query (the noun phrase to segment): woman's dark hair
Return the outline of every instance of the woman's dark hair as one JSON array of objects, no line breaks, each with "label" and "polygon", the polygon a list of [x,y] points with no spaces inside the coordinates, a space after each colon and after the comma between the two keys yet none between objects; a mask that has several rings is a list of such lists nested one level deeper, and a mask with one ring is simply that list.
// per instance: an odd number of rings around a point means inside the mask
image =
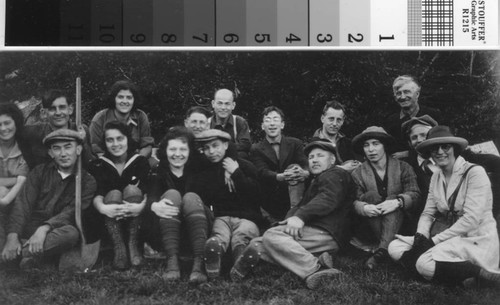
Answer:
[{"label": "woman's dark hair", "polygon": [[169,141],[175,139],[179,139],[188,143],[188,146],[190,150],[190,156],[194,151],[194,135],[190,130],[183,126],[174,126],[169,129],[164,137],[161,141],[159,145],[157,156],[161,163],[168,163],[166,152],[167,147]]},{"label": "woman's dark hair", "polygon": [[12,103],[0,103],[0,115],[6,115],[12,118],[15,124],[16,128],[15,138],[17,142],[23,133],[24,125],[24,117],[22,112],[18,107],[18,106]]},{"label": "woman's dark hair", "polygon": [[[127,149],[127,157],[131,157],[136,151],[138,146],[136,142],[132,139],[130,127],[125,124],[121,122],[116,121],[112,121],[107,123],[106,123],[104,127],[103,138],[103,147],[106,147],[105,143],[106,139],[105,134],[107,130],[117,130],[125,136],[126,135],[128,148]],[[111,155],[107,149],[105,149],[105,153],[104,154],[107,158],[111,157]]]},{"label": "woman's dark hair", "polygon": [[42,104],[43,108],[50,108],[55,99],[62,97],[64,97],[69,105],[71,104],[68,93],[66,91],[58,89],[51,89],[47,91],[46,91],[42,97]]},{"label": "woman's dark hair", "polygon": [[138,108],[141,102],[141,96],[138,88],[135,84],[130,81],[126,80],[121,80],[114,83],[110,89],[106,100],[107,108],[112,109],[116,109],[116,104],[115,99],[117,94],[122,90],[129,90],[132,94],[134,98],[134,102],[133,104],[132,111]]}]

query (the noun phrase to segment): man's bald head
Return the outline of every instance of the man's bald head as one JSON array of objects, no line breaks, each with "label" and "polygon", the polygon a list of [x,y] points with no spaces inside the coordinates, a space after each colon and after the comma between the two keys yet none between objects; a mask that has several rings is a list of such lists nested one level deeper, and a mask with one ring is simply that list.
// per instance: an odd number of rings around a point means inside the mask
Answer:
[{"label": "man's bald head", "polygon": [[228,116],[230,116],[235,107],[234,97],[233,92],[227,89],[219,89],[215,94],[212,102],[212,106],[214,110],[215,116],[219,119],[225,120]]}]

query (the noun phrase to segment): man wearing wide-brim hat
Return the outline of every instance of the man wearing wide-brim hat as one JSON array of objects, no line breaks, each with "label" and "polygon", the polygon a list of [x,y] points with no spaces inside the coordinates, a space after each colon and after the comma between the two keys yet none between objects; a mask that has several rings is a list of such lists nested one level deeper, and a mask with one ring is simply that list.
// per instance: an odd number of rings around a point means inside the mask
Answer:
[{"label": "man wearing wide-brim hat", "polygon": [[[394,141],[393,137],[388,134],[383,128],[376,126],[370,126],[353,138],[353,144],[354,150],[365,155],[366,161],[351,174],[356,185],[356,199],[354,203],[354,208],[357,214],[361,216],[361,224],[367,221],[377,243],[377,249],[372,256],[367,259],[365,266],[370,269],[374,269],[388,258],[387,247],[401,228],[405,226],[404,219],[405,214],[412,211],[419,202],[420,194],[413,169],[406,163],[393,158],[388,154]],[[358,232],[359,235],[366,238],[369,232]]]},{"label": "man wearing wide-brim hat", "polygon": [[331,257],[327,252],[336,252],[348,243],[350,220],[349,216],[354,192],[354,187],[349,172],[336,165],[336,148],[330,141],[313,141],[305,147],[304,152],[308,157],[309,169],[313,178],[302,199],[297,206],[291,208],[282,222],[266,231],[263,236],[252,240],[241,257],[231,271],[231,279],[238,280],[243,278],[256,266],[260,259],[280,265],[294,273],[305,281],[307,287],[311,289],[319,288],[322,281],[342,278],[342,272],[332,267]]},{"label": "man wearing wide-brim hat", "polygon": [[[389,251],[392,258],[410,268],[414,267],[423,278],[437,282],[470,284],[472,279],[476,278],[500,284],[500,270],[498,270],[499,255],[499,242],[495,221],[492,214],[492,195],[490,182],[484,169],[468,162],[460,155],[468,145],[468,141],[463,138],[454,136],[448,127],[438,125],[429,130],[426,140],[416,146],[418,152],[425,156],[431,156],[439,167],[439,171],[433,174],[430,184],[428,197],[423,211],[418,223],[417,231],[414,236],[399,236],[390,244]],[[450,220],[441,230],[436,231],[432,229],[437,219],[442,219],[443,215]]]},{"label": "man wearing wide-brim hat", "polygon": [[[20,267],[28,269],[35,266],[40,256],[56,256],[73,247],[79,241],[79,233],[75,225],[75,174],[77,158],[82,152],[82,138],[79,132],[68,129],[59,129],[47,135],[43,141],[48,149],[53,161],[36,166],[28,175],[26,183],[16,199],[9,217],[7,228],[7,241],[2,253],[2,260],[6,261],[15,259],[18,255],[22,257]],[[90,204],[96,189],[95,179],[85,171],[82,171],[82,208],[87,208]]]},{"label": "man wearing wide-brim hat", "polygon": [[[205,169],[194,177],[191,184],[186,187],[189,192],[193,192],[199,195],[206,206],[211,208],[215,218],[210,236],[205,245],[204,253],[206,270],[209,278],[215,278],[220,275],[221,259],[230,246],[235,261],[238,258],[250,240],[258,236],[260,232],[258,226],[262,220],[262,215],[260,211],[260,192],[257,176],[257,170],[253,164],[241,158],[232,158],[227,155],[229,144],[231,137],[228,133],[217,129],[208,129],[197,134],[194,139],[201,147],[205,156],[210,163]],[[225,182],[225,172],[229,173],[234,186],[230,190]]]}]

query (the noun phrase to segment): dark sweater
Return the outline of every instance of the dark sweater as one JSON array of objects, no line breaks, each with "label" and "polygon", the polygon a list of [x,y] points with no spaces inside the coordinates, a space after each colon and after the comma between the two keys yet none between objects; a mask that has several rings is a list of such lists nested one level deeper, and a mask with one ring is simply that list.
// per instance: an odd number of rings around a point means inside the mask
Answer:
[{"label": "dark sweater", "polygon": [[260,212],[260,192],[257,180],[257,171],[253,164],[243,159],[237,159],[239,166],[231,176],[235,186],[236,192],[229,192],[228,186],[225,184],[224,169],[221,162],[211,164],[204,170],[196,175],[191,179],[186,187],[187,191],[197,193],[202,199],[204,204],[212,208],[215,217],[230,216],[247,219],[259,224],[261,220],[262,216]]}]

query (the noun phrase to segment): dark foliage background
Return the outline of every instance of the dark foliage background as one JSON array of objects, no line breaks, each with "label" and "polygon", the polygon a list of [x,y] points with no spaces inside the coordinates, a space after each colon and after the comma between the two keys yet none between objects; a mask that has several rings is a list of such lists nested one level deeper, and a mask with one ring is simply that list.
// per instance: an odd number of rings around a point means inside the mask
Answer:
[{"label": "dark foliage background", "polygon": [[130,79],[140,86],[144,99],[140,106],[150,117],[155,138],[159,140],[167,127],[182,123],[184,111],[194,104],[209,105],[215,90],[224,87],[241,92],[237,99],[236,113],[248,118],[255,140],[263,136],[260,131],[260,113],[264,107],[272,104],[284,109],[287,119],[286,133],[301,138],[311,137],[313,131],[320,126],[320,113],[325,100],[337,99],[348,106],[348,119],[342,130],[352,137],[370,125],[382,125],[388,114],[398,110],[392,96],[391,82],[398,75],[411,74],[419,78],[422,88],[420,102],[442,110],[446,118],[445,123],[455,128],[458,134],[467,138],[473,143],[494,139],[498,146],[500,131],[499,90],[500,66],[500,52],[496,51],[393,51],[321,52],[317,51],[299,52],[208,52],[204,51],[188,52],[119,52],[0,52],[0,94],[3,100],[25,100],[33,97],[37,98],[48,88],[61,88],[74,90],[75,77],[81,76],[83,88],[83,117],[85,123],[89,123],[94,113],[104,107],[102,100],[113,82],[120,79]]}]

